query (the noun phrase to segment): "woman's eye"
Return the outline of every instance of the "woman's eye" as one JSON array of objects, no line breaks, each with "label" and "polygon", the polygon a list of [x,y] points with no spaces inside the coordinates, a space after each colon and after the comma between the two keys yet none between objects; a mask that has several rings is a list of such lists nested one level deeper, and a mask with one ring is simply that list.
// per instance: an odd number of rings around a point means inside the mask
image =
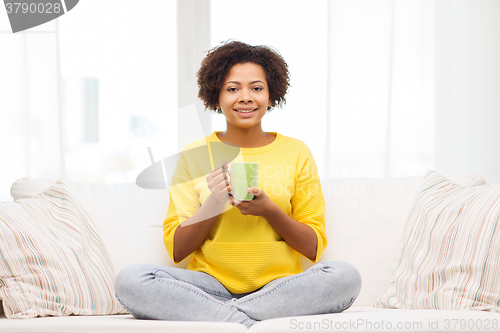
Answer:
[{"label": "woman's eye", "polygon": [[232,87],[227,90],[231,92],[232,92],[236,91],[236,88],[234,87]]},{"label": "woman's eye", "polygon": [[254,87],[254,89],[259,91],[264,89],[261,87]]}]

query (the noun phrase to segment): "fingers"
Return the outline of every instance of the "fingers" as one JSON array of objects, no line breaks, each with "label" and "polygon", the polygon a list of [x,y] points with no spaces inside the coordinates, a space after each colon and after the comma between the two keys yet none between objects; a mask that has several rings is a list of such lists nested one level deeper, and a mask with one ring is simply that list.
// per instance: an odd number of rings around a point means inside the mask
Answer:
[{"label": "fingers", "polygon": [[252,188],[252,191],[250,193],[254,194],[256,196],[260,196],[262,194],[262,190],[259,188]]},{"label": "fingers", "polygon": [[213,182],[218,184],[226,179],[227,179],[227,171],[225,167],[224,162],[223,165],[220,167],[213,170],[206,178],[207,182]]},{"label": "fingers", "polygon": [[228,192],[230,187],[228,180],[227,182],[227,180],[223,180],[216,183],[215,188],[220,191],[221,191],[226,188],[228,189]]},{"label": "fingers", "polygon": [[228,201],[229,197],[228,196],[231,189],[229,181],[227,174],[227,169],[228,165],[224,162],[221,166],[213,170],[206,178],[207,184],[210,190],[216,197],[220,201]]},{"label": "fingers", "polygon": [[241,203],[242,202],[236,199],[230,194],[229,193],[230,203],[233,206],[235,206]]}]

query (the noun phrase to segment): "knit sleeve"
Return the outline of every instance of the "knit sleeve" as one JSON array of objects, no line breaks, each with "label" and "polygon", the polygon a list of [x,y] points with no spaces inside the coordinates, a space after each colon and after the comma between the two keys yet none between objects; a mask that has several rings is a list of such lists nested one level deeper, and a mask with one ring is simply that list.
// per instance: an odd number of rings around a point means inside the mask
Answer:
[{"label": "knit sleeve", "polygon": [[327,245],[327,239],[325,229],[325,204],[319,176],[316,164],[309,148],[305,147],[304,155],[299,162],[299,170],[296,181],[294,194],[291,199],[292,207],[292,217],[298,221],[307,224],[315,231],[317,238],[317,247],[315,260],[311,260],[314,264],[318,261]]},{"label": "knit sleeve", "polygon": [[182,154],[181,154],[173,174],[169,192],[169,203],[166,217],[163,223],[163,238],[164,244],[169,255],[173,262],[177,264],[178,262],[174,260],[173,252],[174,246],[174,235],[177,227],[183,222],[189,218],[200,208],[199,195],[195,190],[193,184],[185,158]]}]

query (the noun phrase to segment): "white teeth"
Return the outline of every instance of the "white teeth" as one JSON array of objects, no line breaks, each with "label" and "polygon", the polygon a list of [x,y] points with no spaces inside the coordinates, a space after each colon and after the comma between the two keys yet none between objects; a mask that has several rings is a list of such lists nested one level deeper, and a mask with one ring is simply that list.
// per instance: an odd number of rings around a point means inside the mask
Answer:
[{"label": "white teeth", "polygon": [[249,113],[255,111],[255,110],[244,111],[242,110],[235,110],[238,112],[245,113]]}]

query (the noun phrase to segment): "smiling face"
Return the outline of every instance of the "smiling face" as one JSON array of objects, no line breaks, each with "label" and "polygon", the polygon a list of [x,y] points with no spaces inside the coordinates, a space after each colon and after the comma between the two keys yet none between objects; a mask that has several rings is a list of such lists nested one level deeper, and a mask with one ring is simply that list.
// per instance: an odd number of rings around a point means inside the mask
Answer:
[{"label": "smiling face", "polygon": [[256,126],[260,126],[260,121],[267,111],[267,107],[271,105],[265,72],[261,66],[253,63],[235,64],[224,82],[219,94],[219,102],[216,106],[221,109],[226,118],[228,129],[232,126],[245,129]]}]

